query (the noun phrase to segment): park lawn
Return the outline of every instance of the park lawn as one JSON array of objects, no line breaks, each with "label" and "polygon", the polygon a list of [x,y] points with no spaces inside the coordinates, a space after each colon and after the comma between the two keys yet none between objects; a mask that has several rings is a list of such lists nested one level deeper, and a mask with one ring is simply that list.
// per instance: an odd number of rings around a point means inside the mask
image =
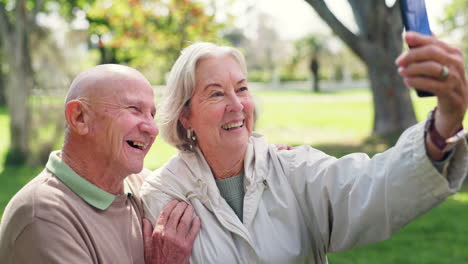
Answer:
[{"label": "park lawn", "polygon": [[373,264],[377,263],[382,264],[429,264],[468,263],[468,251],[465,249],[468,244],[468,226],[467,222],[468,218],[468,188],[462,191],[449,198],[439,206],[414,221],[404,228],[390,239],[382,242],[365,246],[342,253],[332,254],[328,254],[330,264]]},{"label": "park lawn", "polygon": [[[309,144],[330,154],[339,157],[352,152],[366,152],[371,156],[388,148],[385,142],[369,137],[372,127],[372,114],[371,95],[367,90],[313,94],[308,92],[292,91],[266,91],[258,92],[254,95],[259,115],[255,130],[265,135],[270,143],[285,143],[291,145]],[[463,248],[468,242],[468,209],[468,188],[450,198],[443,204],[404,228],[390,240],[352,250],[344,253],[329,254],[330,264],[359,263],[464,263],[468,263],[468,251]],[[10,198],[31,178],[40,172],[43,168],[3,168],[0,162],[0,216]],[[145,167],[152,169],[158,168],[177,152],[174,148],[164,143],[159,136],[145,160]],[[4,157],[8,142],[8,118],[5,109],[0,109],[0,158]],[[434,98],[422,99],[414,97],[413,101],[418,120],[424,120],[428,111],[436,105]],[[466,118],[463,124],[468,127]]]}]

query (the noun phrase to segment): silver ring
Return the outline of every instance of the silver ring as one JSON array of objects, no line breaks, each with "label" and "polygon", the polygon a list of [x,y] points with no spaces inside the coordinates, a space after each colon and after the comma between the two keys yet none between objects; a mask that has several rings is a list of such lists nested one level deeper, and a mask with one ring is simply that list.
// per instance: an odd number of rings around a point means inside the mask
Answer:
[{"label": "silver ring", "polygon": [[449,68],[445,65],[442,65],[442,67],[439,78],[440,80],[445,81],[448,77],[450,72]]}]

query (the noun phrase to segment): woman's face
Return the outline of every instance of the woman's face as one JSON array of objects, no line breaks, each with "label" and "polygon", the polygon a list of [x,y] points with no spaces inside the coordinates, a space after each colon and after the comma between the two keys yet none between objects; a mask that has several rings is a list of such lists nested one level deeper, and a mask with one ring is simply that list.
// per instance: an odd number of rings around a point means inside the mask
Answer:
[{"label": "woman's face", "polygon": [[214,150],[218,153],[220,149],[232,153],[236,151],[245,151],[247,145],[248,139],[252,132],[254,104],[248,88],[246,77],[242,71],[240,65],[230,56],[223,56],[221,57],[211,57],[200,60],[197,64],[196,71],[196,85],[194,94],[191,99],[189,112],[182,115],[180,119],[185,128],[191,128],[196,134],[198,145],[205,155]]}]

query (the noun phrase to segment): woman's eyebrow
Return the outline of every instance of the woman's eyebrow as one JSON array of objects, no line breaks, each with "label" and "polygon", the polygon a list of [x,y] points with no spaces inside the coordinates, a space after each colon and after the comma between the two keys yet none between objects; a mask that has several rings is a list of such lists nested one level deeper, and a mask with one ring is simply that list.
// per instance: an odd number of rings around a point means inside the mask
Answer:
[{"label": "woman's eyebrow", "polygon": [[218,83],[208,83],[210,84],[205,85],[204,89],[206,89],[210,87],[223,87]]}]

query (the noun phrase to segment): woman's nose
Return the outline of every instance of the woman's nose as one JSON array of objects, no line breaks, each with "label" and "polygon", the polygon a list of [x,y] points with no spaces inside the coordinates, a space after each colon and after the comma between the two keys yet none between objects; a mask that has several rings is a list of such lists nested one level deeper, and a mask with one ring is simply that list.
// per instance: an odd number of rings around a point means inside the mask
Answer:
[{"label": "woman's nose", "polygon": [[234,95],[229,96],[229,102],[227,107],[227,111],[230,112],[237,112],[242,111],[244,107],[242,103],[241,98],[239,98],[236,94]]}]

